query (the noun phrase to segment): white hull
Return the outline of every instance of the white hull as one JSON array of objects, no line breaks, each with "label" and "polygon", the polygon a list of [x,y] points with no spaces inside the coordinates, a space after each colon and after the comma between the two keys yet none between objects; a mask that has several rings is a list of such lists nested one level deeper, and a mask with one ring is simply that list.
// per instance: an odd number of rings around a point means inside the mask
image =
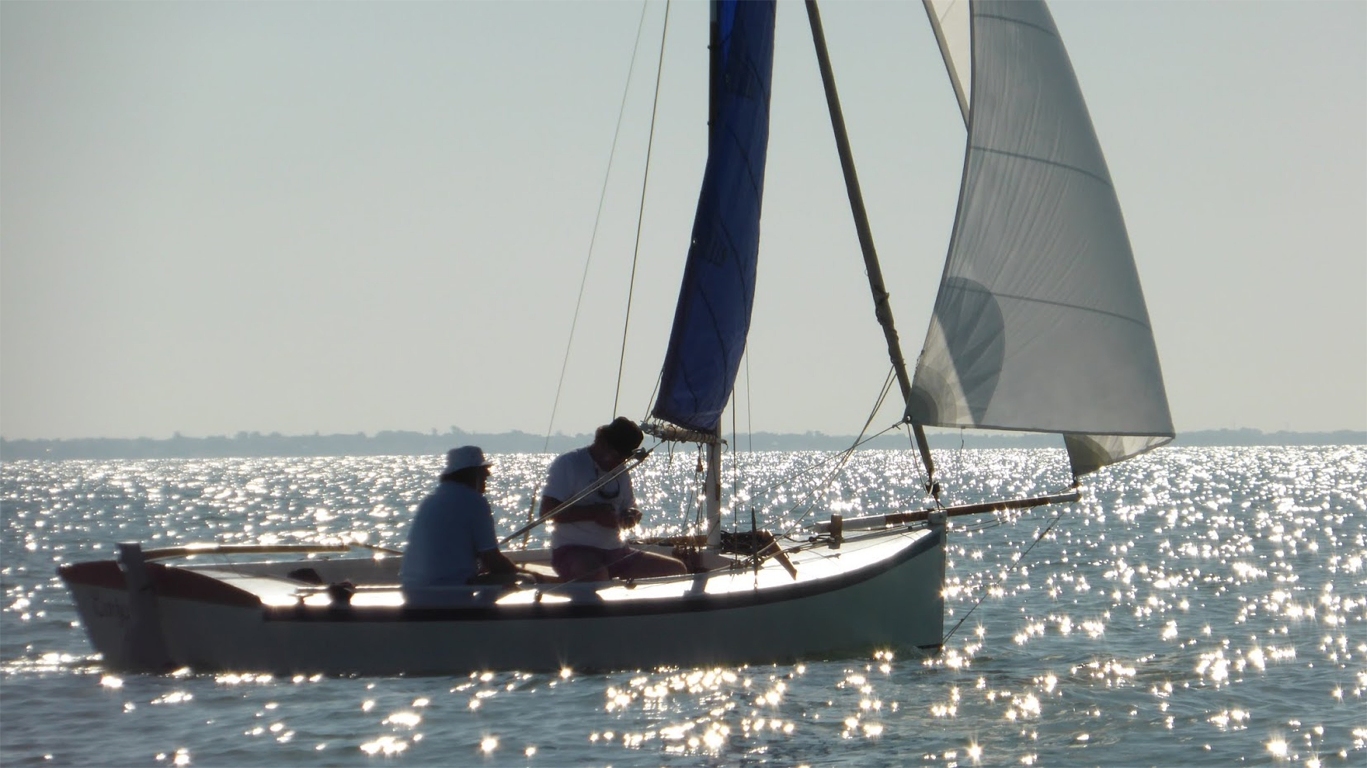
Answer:
[{"label": "white hull", "polygon": [[[796,579],[771,558],[756,568],[715,570],[680,578],[583,585],[543,585],[537,588],[465,590],[465,607],[407,608],[393,582],[398,560],[314,560],[267,564],[147,566],[152,586],[141,603],[131,597],[123,571],[113,560],[61,568],[94,645],[110,668],[376,675],[436,675],[484,670],[577,671],[780,662],[861,654],[881,649],[939,648],[943,632],[944,525],[927,528],[884,531],[845,541],[838,550],[823,546],[793,552]],[[313,568],[327,581],[350,580],[359,587],[349,605],[335,604],[324,592],[283,576],[301,565]]]}]

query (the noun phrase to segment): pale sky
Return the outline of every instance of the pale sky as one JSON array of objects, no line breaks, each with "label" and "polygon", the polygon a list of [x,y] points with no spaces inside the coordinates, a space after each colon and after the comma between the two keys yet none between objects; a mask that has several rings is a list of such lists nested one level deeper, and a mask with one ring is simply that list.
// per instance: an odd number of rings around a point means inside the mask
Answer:
[{"label": "pale sky", "polygon": [[[612,415],[663,5],[650,5],[558,413],[550,419],[642,8],[638,2],[215,3],[0,2],[0,434],[9,439],[423,430],[586,432]],[[1080,80],[1121,200],[1141,275],[1178,431],[1246,427],[1274,430],[1367,429],[1367,2],[1056,2],[1051,7]],[[780,0],[759,284],[748,359],[738,381],[740,430],[853,434],[860,430],[889,368],[872,311],[801,2]],[[845,0],[823,4],[823,18],[864,192],[908,359],[919,352],[953,221],[965,132],[919,2]],[[677,1],[672,8],[618,412],[639,418],[648,412],[670,323],[705,158],[706,5]]]}]

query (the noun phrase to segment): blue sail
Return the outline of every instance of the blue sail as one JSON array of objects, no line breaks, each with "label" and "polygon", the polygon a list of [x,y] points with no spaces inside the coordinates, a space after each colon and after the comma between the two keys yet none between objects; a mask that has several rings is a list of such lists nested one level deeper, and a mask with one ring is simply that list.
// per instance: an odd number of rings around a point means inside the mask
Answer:
[{"label": "blue sail", "polygon": [[733,388],[750,324],[759,244],[759,226],[767,146],[775,12],[775,0],[721,0],[715,4],[716,34],[711,87],[713,110],[708,156],[672,331],[663,369],[660,393],[651,415],[690,430],[715,433]]}]

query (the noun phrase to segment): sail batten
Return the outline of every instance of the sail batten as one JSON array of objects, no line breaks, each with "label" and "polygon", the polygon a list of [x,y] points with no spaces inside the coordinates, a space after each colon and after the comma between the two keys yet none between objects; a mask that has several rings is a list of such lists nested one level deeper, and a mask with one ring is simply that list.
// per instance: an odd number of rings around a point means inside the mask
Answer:
[{"label": "sail batten", "polygon": [[775,10],[774,0],[759,1],[721,0],[714,4],[717,35],[711,86],[713,110],[708,155],[674,321],[662,371],[660,391],[651,416],[688,430],[715,434],[732,391],[749,330],[757,267],[760,216],[767,151]]},{"label": "sail batten", "polygon": [[[948,41],[941,49],[954,54],[950,75],[969,75],[968,137],[959,205],[942,280],[908,404],[908,416],[928,426],[1062,433],[1077,475],[1161,445],[1174,434],[1156,347],[1119,201],[1070,62],[1048,9],[1039,0],[976,0],[967,5],[969,56]],[[964,8],[956,2],[934,4],[946,13]]]}]

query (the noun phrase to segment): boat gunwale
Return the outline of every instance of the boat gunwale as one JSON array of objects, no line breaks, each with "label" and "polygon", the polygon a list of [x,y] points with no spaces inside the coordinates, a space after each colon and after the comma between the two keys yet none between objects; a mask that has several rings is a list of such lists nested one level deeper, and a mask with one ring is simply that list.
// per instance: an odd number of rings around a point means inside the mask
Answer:
[{"label": "boat gunwale", "polygon": [[[932,526],[927,533],[891,556],[839,573],[809,580],[719,593],[696,592],[679,595],[603,600],[591,584],[576,585],[570,590],[548,590],[546,594],[570,598],[564,601],[442,606],[404,606],[310,605],[300,602],[287,605],[268,605],[259,595],[192,567],[149,562],[148,570],[158,598],[260,610],[264,622],[437,622],[514,621],[559,618],[567,619],[659,615],[741,609],[815,596],[848,588],[876,577],[942,544],[945,529]],[[125,575],[115,559],[62,564],[57,571],[69,587],[78,587],[126,590]],[[626,588],[665,581],[686,580],[701,584],[723,572],[713,572],[611,585]],[[908,526],[863,534],[860,539],[912,533],[915,529]]]},{"label": "boat gunwale", "polygon": [[[442,622],[511,621],[647,616],[718,611],[748,608],[817,596],[845,589],[872,579],[940,546],[944,540],[944,528],[932,527],[922,536],[892,556],[837,574],[808,581],[722,593],[699,593],[665,597],[618,600],[600,600],[577,593],[568,601],[456,606],[312,606],[301,603],[288,606],[263,606],[263,620],[273,622]],[[908,528],[897,528],[886,533],[908,533]],[[693,581],[708,574],[692,574]]]}]

